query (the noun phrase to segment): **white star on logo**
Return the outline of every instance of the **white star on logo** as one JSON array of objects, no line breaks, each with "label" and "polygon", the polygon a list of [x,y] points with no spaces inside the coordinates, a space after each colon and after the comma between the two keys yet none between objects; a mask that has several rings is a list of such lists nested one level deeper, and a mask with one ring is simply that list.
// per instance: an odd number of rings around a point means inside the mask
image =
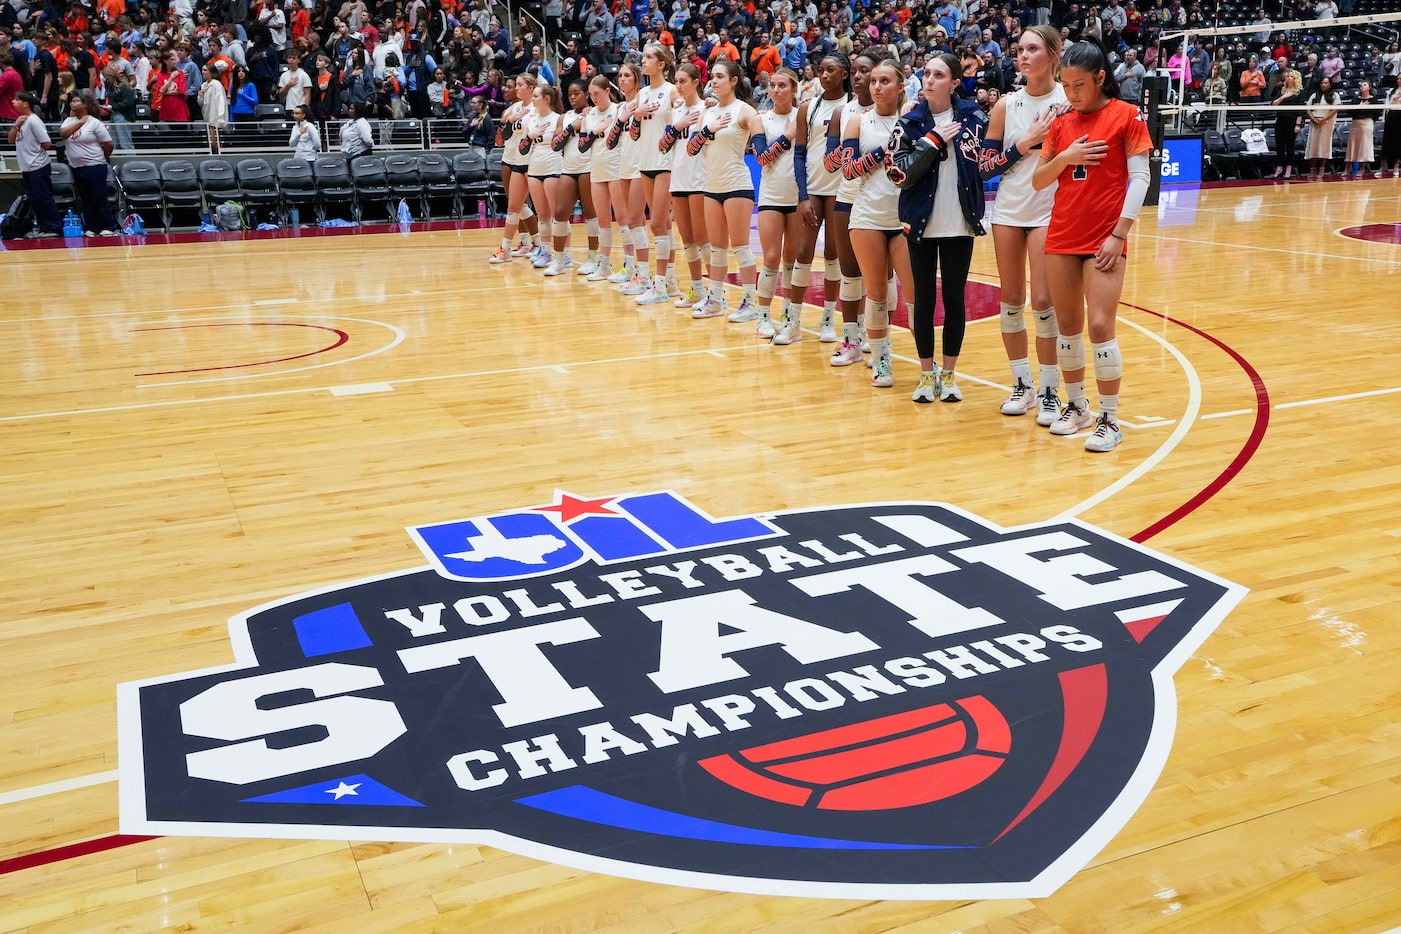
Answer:
[{"label": "white star on logo", "polygon": [[352,785],[348,785],[342,780],[337,787],[329,789],[324,789],[325,793],[334,795],[334,800],[338,800],[345,796],[358,796],[357,790],[362,783],[357,783]]}]

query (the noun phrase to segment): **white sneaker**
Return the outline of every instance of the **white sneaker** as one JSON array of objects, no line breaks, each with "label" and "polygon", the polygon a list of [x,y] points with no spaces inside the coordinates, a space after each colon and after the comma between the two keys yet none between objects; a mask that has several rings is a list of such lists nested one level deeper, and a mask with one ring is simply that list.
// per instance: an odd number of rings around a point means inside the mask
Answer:
[{"label": "white sneaker", "polygon": [[830,366],[835,367],[842,367],[849,366],[861,361],[863,357],[858,344],[849,342],[843,341],[830,357]]},{"label": "white sneaker", "polygon": [[1001,413],[1010,416],[1024,415],[1034,407],[1036,399],[1033,387],[1018,379],[1012,393],[1003,402],[1001,406]]},{"label": "white sneaker", "polygon": [[537,248],[527,241],[522,240],[509,253],[515,257],[521,257],[529,255]]},{"label": "white sneaker", "polygon": [[835,322],[835,312],[825,310],[821,322],[819,332],[819,339],[821,343],[835,343],[840,339],[836,329]]},{"label": "white sneaker", "polygon": [[1058,417],[1061,405],[1056,388],[1050,387],[1043,390],[1037,397],[1037,412],[1036,421],[1038,425],[1044,427],[1048,426]]},{"label": "white sneaker", "polygon": [[597,263],[596,267],[592,272],[588,274],[586,281],[591,282],[610,281],[613,272],[611,268],[611,263],[606,259],[601,258]]},{"label": "white sneaker", "polygon": [[692,317],[698,319],[717,317],[725,313],[726,306],[724,302],[707,295],[703,301],[693,308]]},{"label": "white sneaker", "polygon": [[871,386],[877,388],[888,388],[894,386],[893,373],[889,357],[879,353],[876,357],[872,370]]},{"label": "white sneaker", "polygon": [[1122,433],[1117,424],[1111,417],[1102,413],[1095,422],[1094,430],[1087,438],[1084,445],[1085,450],[1098,453],[1112,451],[1122,440]]},{"label": "white sneaker", "polygon": [[753,298],[745,297],[737,309],[728,316],[728,321],[735,323],[742,323],[755,320],[759,317],[761,312],[757,303]]},{"label": "white sneaker", "polygon": [[666,295],[670,298],[678,298],[682,294],[679,286],[679,282],[677,278],[669,275],[666,279]]},{"label": "white sneaker", "polygon": [[700,292],[693,285],[684,293],[677,298],[674,303],[674,307],[679,308],[695,307],[703,302]]},{"label": "white sneaker", "polygon": [[614,283],[626,283],[635,276],[635,267],[625,262],[622,267],[608,276],[607,281]]},{"label": "white sneaker", "polygon": [[540,249],[534,256],[532,263],[532,267],[538,269],[544,269],[549,267],[553,261],[553,254]]},{"label": "white sneaker", "polygon": [[932,371],[922,371],[919,382],[912,396],[912,401],[919,403],[932,403],[935,397],[938,374]]},{"label": "white sneaker", "polygon": [[772,320],[767,312],[761,312],[755,331],[756,336],[762,339],[770,339],[774,338],[776,331]]},{"label": "white sneaker", "polygon": [[635,296],[640,295],[650,289],[650,282],[637,275],[634,275],[624,283],[620,290],[621,294],[627,296]]},{"label": "white sneaker", "polygon": [[773,339],[774,345],[788,345],[803,340],[803,334],[797,319],[790,316],[781,320]]},{"label": "white sneaker", "polygon": [[956,382],[954,370],[943,370],[940,374],[940,401],[947,403],[961,402],[963,397]]},{"label": "white sneaker", "polygon": [[644,306],[658,304],[662,304],[668,301],[668,296],[663,292],[658,292],[654,285],[643,292],[634,299],[637,305]]},{"label": "white sneaker", "polygon": [[567,265],[561,254],[555,254],[555,256],[545,269],[543,275],[552,277],[563,275],[567,272]]},{"label": "white sneaker", "polygon": [[1072,435],[1094,423],[1094,419],[1087,410],[1071,402],[1063,406],[1059,415],[1049,425],[1050,434],[1061,436]]},{"label": "white sneaker", "polygon": [[588,259],[585,263],[578,266],[575,274],[587,276],[592,274],[598,268],[599,260],[597,257]]},{"label": "white sneaker", "polygon": [[575,261],[572,255],[567,252],[563,252],[563,267],[566,271],[575,267]]},{"label": "white sneaker", "polygon": [[503,248],[498,248],[493,254],[489,260],[490,263],[495,264],[510,263],[513,258],[512,254]]}]

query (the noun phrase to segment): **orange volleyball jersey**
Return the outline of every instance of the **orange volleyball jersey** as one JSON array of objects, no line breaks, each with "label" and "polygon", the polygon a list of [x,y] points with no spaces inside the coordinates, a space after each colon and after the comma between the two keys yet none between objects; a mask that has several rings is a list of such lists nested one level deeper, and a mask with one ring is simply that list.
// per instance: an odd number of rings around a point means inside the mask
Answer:
[{"label": "orange volleyball jersey", "polygon": [[1068,167],[1060,174],[1044,252],[1054,254],[1095,254],[1113,230],[1121,214],[1128,183],[1128,157],[1149,151],[1152,145],[1148,129],[1135,106],[1115,98],[1093,113],[1085,114],[1073,110],[1053,121],[1043,146],[1043,158],[1050,158],[1084,135],[1091,141],[1105,140],[1110,146],[1106,157],[1098,165],[1077,165]]}]

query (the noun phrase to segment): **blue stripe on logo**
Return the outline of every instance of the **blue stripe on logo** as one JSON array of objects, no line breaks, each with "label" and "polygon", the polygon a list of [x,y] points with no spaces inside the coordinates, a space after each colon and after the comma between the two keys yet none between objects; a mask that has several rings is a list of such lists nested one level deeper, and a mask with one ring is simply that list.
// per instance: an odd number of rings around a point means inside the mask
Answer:
[{"label": "blue stripe on logo", "polygon": [[965,849],[969,847],[905,844],[837,839],[776,832],[723,823],[668,811],[626,800],[582,786],[572,786],[516,800],[518,804],[593,823],[665,836],[733,844],[811,849],[863,850],[912,850]]}]

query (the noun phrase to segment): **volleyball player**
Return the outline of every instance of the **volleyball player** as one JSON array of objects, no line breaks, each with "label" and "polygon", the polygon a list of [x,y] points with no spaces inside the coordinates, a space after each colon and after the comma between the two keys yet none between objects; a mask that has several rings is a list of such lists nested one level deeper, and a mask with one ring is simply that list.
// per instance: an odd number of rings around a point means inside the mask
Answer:
[{"label": "volleyball player", "polygon": [[[581,273],[586,275],[597,268],[600,229],[594,207],[590,180],[591,159],[588,153],[580,150],[579,139],[589,102],[586,80],[576,79],[567,86],[569,108],[561,122],[561,130],[552,143],[563,156],[563,169],[558,190],[558,198],[566,207],[566,223],[576,200],[580,203],[585,223],[588,252],[587,261],[579,267]],[[566,265],[573,265],[571,258],[566,261]]]},{"label": "volleyball player", "polygon": [[630,245],[635,264],[629,270],[625,267],[624,276],[613,275],[609,280],[621,283],[620,293],[631,296],[641,295],[650,285],[650,272],[646,230],[645,194],[641,187],[640,161],[641,157],[640,128],[637,112],[641,104],[642,73],[636,65],[626,61],[618,71],[618,86],[624,98],[618,112],[617,122],[609,132],[607,144],[620,150],[620,179],[622,183],[623,201],[614,203],[615,210],[621,210],[619,217],[620,229],[625,245]]},{"label": "volleyball player", "polygon": [[[1115,334],[1117,308],[1122,292],[1127,253],[1126,239],[1148,191],[1150,136],[1136,106],[1120,100],[1103,51],[1095,43],[1079,42],[1070,45],[1062,61],[1061,79],[1071,111],[1052,122],[1032,181],[1039,191],[1058,181],[1045,247],[1049,282],[1058,318],[1057,353],[1069,400],[1049,427],[1051,434],[1070,435],[1093,424],[1094,428],[1084,444],[1087,451],[1112,451],[1122,440],[1117,414],[1123,362]],[[1099,418],[1091,418],[1084,391],[1085,359],[1082,333],[1087,317],[1100,405]]]},{"label": "volleyball player", "polygon": [[[671,81],[673,74],[673,59],[671,51],[661,43],[649,43],[644,49],[641,64],[643,78],[635,119],[640,148],[640,178],[630,194],[630,202],[641,201],[645,213],[644,220],[649,216],[655,249],[653,276],[646,290],[635,298],[638,305],[662,304],[668,301],[673,291],[679,296],[679,287],[674,287],[674,275],[668,276],[672,259],[672,211],[670,187],[673,156],[662,145],[663,137],[671,123],[677,92]],[[646,253],[647,226],[634,228],[635,247],[639,252],[639,264],[643,264]]]},{"label": "volleyball player", "polygon": [[[830,365],[836,367],[848,366],[862,360],[866,345],[865,316],[862,306],[864,295],[861,272],[848,235],[849,219],[853,198],[858,186],[856,180],[843,177],[834,199],[833,211],[825,236],[835,239],[840,271],[840,295],[843,324],[843,341],[829,359]],[[829,123],[829,131],[825,141],[824,168],[841,174],[842,134],[847,123],[869,111],[873,105],[869,87],[869,76],[877,61],[871,53],[863,52],[850,59],[850,76],[852,97]]]},{"label": "volleyball player", "polygon": [[[534,85],[527,75],[518,75],[512,82],[516,99],[502,115],[501,125],[503,147],[502,160],[503,188],[507,196],[507,212],[501,247],[491,256],[490,263],[509,263],[513,257],[531,255],[537,248],[535,243],[536,235],[528,232],[534,215],[527,202],[528,192],[527,166],[529,159],[529,150],[522,152],[519,145],[524,138],[523,120],[531,113],[531,102]],[[527,228],[520,244],[513,249],[512,243],[523,224]]]},{"label": "volleyball player", "polygon": [[693,311],[693,318],[709,318],[725,313],[724,285],[728,268],[728,253],[732,245],[743,288],[741,304],[727,319],[736,323],[755,320],[760,313],[755,298],[756,279],[754,258],[749,243],[750,219],[754,209],[754,188],[743,156],[752,137],[758,150],[768,149],[760,118],[749,101],[749,87],[737,63],[720,57],[712,67],[711,90],[719,103],[707,111],[700,131],[688,140],[688,153],[705,155],[705,227],[711,238],[710,265],[711,278],[707,300]]},{"label": "volleyball player", "polygon": [[[984,179],[1001,176],[990,218],[1001,288],[1000,315],[1002,338],[1012,371],[1013,391],[1000,405],[1003,415],[1023,415],[1035,407],[1037,425],[1048,426],[1060,413],[1059,372],[1056,354],[1057,321],[1047,278],[1044,247],[1057,185],[1055,181],[1039,192],[1031,185],[1037,159],[1028,157],[1042,145],[1052,120],[1070,108],[1057,77],[1062,46],[1060,31],[1049,26],[1030,26],[1020,35],[1017,67],[1026,80],[1026,86],[1000,99],[992,109],[980,171]],[[1039,392],[1034,385],[1030,368],[1025,317],[1029,266],[1031,310],[1035,320],[1035,347],[1039,365]]]},{"label": "volleyball player", "polygon": [[614,202],[621,204],[623,193],[620,180],[621,154],[616,148],[606,145],[606,138],[616,123],[618,103],[615,97],[616,91],[606,77],[598,75],[589,82],[589,95],[593,105],[586,113],[583,130],[579,139],[579,148],[590,155],[590,184],[596,213],[600,223],[598,261],[594,269],[587,273],[587,281],[610,281],[614,273],[611,263],[613,239]]},{"label": "volleyball player", "polygon": [[848,225],[849,237],[860,270],[866,295],[865,325],[872,352],[872,386],[882,388],[893,386],[888,309],[895,299],[889,281],[892,270],[908,293],[913,292],[909,254],[898,209],[899,191],[885,170],[885,160],[904,101],[903,73],[897,62],[885,61],[872,68],[868,83],[874,106],[861,116],[849,119],[842,132],[842,170],[845,179],[857,182]]},{"label": "volleyball player", "polygon": [[[758,201],[758,228],[762,258],[756,289],[760,311],[755,334],[778,345],[787,345],[803,339],[800,327],[801,302],[793,303],[793,269],[801,236],[802,221],[797,212],[800,190],[797,183],[791,143],[796,136],[796,99],[799,79],[791,69],[780,67],[770,76],[770,93],[774,109],[758,114],[769,146],[762,150],[756,147],[757,160],[762,168]],[[782,289],[783,305],[777,328],[769,314],[776,284]]]},{"label": "volleyball player", "polygon": [[540,215],[551,224],[551,244],[532,262],[535,268],[544,269],[547,276],[562,275],[572,263],[567,251],[570,228],[568,220],[574,202],[563,205],[559,196],[560,177],[564,170],[563,155],[553,147],[553,139],[562,129],[562,105],[558,88],[551,84],[538,84],[532,93],[532,111],[523,121],[524,131],[530,143],[527,173],[532,200],[538,206]]},{"label": "volleyball player", "polygon": [[[964,68],[957,57],[945,52],[926,59],[921,100],[899,119],[898,141],[888,173],[901,189],[899,212],[903,224],[914,286],[910,320],[922,371],[912,398],[917,403],[962,401],[955,374],[966,327],[966,288],[976,237],[986,234],[982,221],[986,202],[978,168],[985,120],[979,105],[953,95]],[[935,367],[934,311],[941,284],[944,313],[942,367]]]},{"label": "volleyball player", "polygon": [[701,96],[700,71],[695,65],[687,63],[677,67],[675,79],[680,101],[679,106],[673,106],[672,123],[663,137],[663,144],[670,147],[673,161],[670,183],[672,206],[691,278],[690,289],[675,300],[675,308],[694,308],[705,302],[704,260],[709,258],[710,245],[705,224],[704,206],[705,164],[703,154],[691,155],[686,148],[691,136],[697,130],[707,106]]},{"label": "volleyball player", "polygon": [[825,344],[839,341],[835,326],[836,308],[841,278],[837,247],[835,197],[842,180],[840,171],[829,171],[825,165],[825,140],[834,114],[840,122],[840,113],[850,99],[851,83],[849,76],[850,66],[845,56],[831,52],[820,61],[817,76],[822,93],[798,108],[794,154],[795,177],[799,190],[798,214],[802,220],[800,240],[792,277],[796,301],[801,305],[807,287],[818,234],[825,223],[824,258],[824,308],[818,339]]}]

